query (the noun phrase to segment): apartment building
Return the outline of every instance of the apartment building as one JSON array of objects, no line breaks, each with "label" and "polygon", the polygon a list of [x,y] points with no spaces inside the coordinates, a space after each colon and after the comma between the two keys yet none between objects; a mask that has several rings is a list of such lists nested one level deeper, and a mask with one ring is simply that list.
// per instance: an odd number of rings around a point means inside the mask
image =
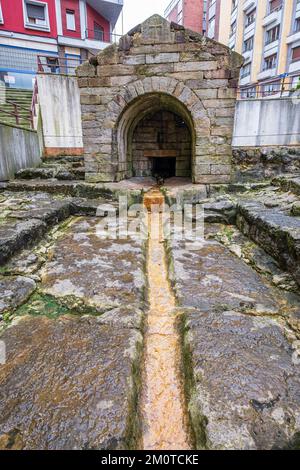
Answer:
[{"label": "apartment building", "polygon": [[172,23],[172,21],[194,31],[204,34],[206,30],[206,12],[207,0],[172,0],[167,7],[164,14],[165,18]]},{"label": "apartment building", "polygon": [[207,36],[227,45],[244,56],[245,61],[241,71],[240,84],[243,96],[265,96],[278,93],[288,89],[293,89],[299,81],[300,71],[300,0],[208,0],[207,9]]},{"label": "apartment building", "polygon": [[18,88],[32,88],[33,83],[37,70],[44,71],[71,73],[79,63],[90,55],[107,46],[114,39],[113,30],[123,7],[123,0],[0,0],[0,81],[4,82],[7,87]]}]

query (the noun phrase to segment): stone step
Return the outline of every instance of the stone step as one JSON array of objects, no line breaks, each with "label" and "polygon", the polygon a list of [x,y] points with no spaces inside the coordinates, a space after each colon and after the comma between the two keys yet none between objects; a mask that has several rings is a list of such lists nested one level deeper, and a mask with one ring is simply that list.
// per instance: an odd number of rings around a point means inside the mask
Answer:
[{"label": "stone step", "polygon": [[300,175],[284,175],[276,177],[272,180],[272,184],[275,186],[279,186],[283,191],[290,191],[294,193],[295,194],[300,195]]},{"label": "stone step", "polygon": [[85,171],[84,167],[74,168],[70,168],[62,166],[52,166],[48,165],[50,166],[45,166],[36,168],[32,168],[22,169],[17,172],[15,176],[19,179],[23,179],[27,180],[39,178],[42,179],[47,179],[68,180],[72,181],[75,180],[85,180]]},{"label": "stone step", "polygon": [[[21,193],[17,200],[13,197],[14,202],[11,204],[16,206],[11,208],[9,200],[13,193],[3,192],[1,196],[1,208],[4,215],[2,220],[0,226],[0,265],[6,263],[10,257],[22,249],[31,247],[41,240],[48,230],[52,227],[72,216],[104,216],[109,212],[109,208],[103,206],[109,203],[113,213],[119,212],[117,203],[104,198],[88,199],[78,197],[74,198],[65,198],[63,201],[46,194],[30,194],[30,205],[28,202],[28,193]],[[5,212],[9,213],[5,217]],[[98,211],[102,208],[101,213]]]},{"label": "stone step", "polygon": [[[94,184],[76,180],[72,181],[60,181],[55,179],[49,180],[36,179],[32,180],[13,180],[6,183],[0,183],[0,191],[7,190],[17,192],[27,191],[38,192],[44,192],[50,194],[62,195],[74,197],[93,198],[103,197],[106,198],[111,199],[116,196],[119,192],[103,184]],[[141,195],[141,191],[137,192],[135,202],[140,202]]]},{"label": "stone step", "polygon": [[246,202],[239,202],[237,206],[237,225],[243,233],[258,244],[268,253],[278,261],[282,269],[290,272],[300,287],[300,219],[286,215],[278,211],[271,209],[267,209],[262,203],[244,201]]}]

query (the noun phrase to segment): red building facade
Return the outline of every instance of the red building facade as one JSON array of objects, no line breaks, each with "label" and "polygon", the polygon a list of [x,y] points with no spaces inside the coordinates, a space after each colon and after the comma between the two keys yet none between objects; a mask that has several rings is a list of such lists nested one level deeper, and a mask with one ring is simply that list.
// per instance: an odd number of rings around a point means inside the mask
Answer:
[{"label": "red building facade", "polygon": [[165,16],[168,20],[176,23],[181,24],[185,27],[194,31],[204,34],[206,30],[206,8],[207,0],[172,0],[168,6],[165,11]]},{"label": "red building facade", "polygon": [[113,30],[123,7],[123,0],[0,0],[0,80],[4,81],[7,87],[31,88],[39,63],[43,66],[55,63],[55,57],[59,57],[60,61],[65,60],[66,70],[79,63],[90,55],[107,46],[113,39]]}]

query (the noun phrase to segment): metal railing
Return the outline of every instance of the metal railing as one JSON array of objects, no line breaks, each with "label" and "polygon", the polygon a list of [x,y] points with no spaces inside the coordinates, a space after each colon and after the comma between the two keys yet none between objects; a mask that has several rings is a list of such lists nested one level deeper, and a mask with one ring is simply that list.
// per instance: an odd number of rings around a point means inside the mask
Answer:
[{"label": "metal railing", "polygon": [[45,55],[37,55],[37,69],[38,73],[62,74],[67,75],[75,75],[75,69],[85,61],[79,57],[64,57]]},{"label": "metal railing", "polygon": [[92,29],[86,29],[86,39],[88,39],[99,42],[103,42],[108,44],[113,43],[117,43],[122,36],[118,34],[112,33],[108,33],[104,31]]},{"label": "metal railing", "polygon": [[282,3],[276,7],[272,8],[270,7],[268,11],[267,16],[268,16],[273,13],[277,11],[278,11],[282,10],[283,6],[283,3]]},{"label": "metal railing", "polygon": [[38,102],[38,87],[37,78],[35,78],[33,90],[33,92],[31,104],[31,110],[32,124],[34,127],[34,117],[36,117],[36,106]]},{"label": "metal railing", "polygon": [[[4,114],[14,118],[16,123],[16,125],[22,125],[21,121],[25,121],[29,123],[31,129],[34,129],[33,115],[31,110],[20,105],[19,104],[9,100],[5,102],[13,107],[13,111],[9,111],[5,109],[0,106],[0,112]],[[22,110],[27,112],[28,114],[25,115],[20,113]]]},{"label": "metal railing", "polygon": [[274,79],[267,82],[257,82],[252,84],[248,86],[238,87],[238,99],[242,100],[245,99],[276,98],[279,98],[292,96],[298,89],[300,92],[300,79],[296,82],[293,77],[275,77]]}]

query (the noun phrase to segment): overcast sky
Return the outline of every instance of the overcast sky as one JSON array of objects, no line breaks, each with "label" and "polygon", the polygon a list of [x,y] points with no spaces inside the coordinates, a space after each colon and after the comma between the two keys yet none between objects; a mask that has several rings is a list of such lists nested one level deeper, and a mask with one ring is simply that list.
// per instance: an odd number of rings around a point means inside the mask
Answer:
[{"label": "overcast sky", "polygon": [[[161,14],[163,17],[163,12],[170,2],[170,0],[124,0],[123,15],[124,33],[128,32],[132,28],[146,19],[150,16],[156,13]],[[121,15],[116,27],[116,34],[122,34],[122,20]]]}]

